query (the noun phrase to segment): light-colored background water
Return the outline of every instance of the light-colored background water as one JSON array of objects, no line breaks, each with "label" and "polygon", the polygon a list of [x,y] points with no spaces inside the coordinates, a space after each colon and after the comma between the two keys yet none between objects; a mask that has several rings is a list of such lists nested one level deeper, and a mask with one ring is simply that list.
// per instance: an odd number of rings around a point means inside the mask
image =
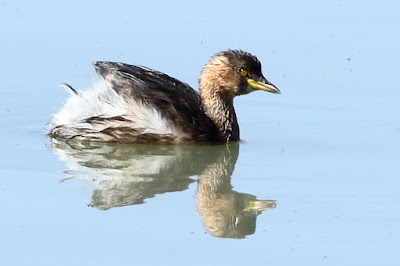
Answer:
[{"label": "light-colored background water", "polygon": [[[399,84],[400,38],[398,32],[400,4],[396,1],[207,1],[195,3],[184,1],[38,1],[0,1],[1,40],[0,103],[1,140],[0,175],[0,265],[331,265],[399,265],[400,227],[399,159],[400,151]],[[238,98],[235,102],[244,142],[226,147],[167,147],[106,145],[89,148],[51,144],[45,135],[45,124],[69,95],[57,85],[64,80],[79,88],[88,87],[94,72],[91,62],[97,60],[112,60],[144,65],[163,71],[196,87],[200,70],[212,54],[229,48],[240,48],[256,54],[262,62],[264,75],[282,90],[280,96],[259,92]],[[225,233],[226,238],[214,236]]]}]

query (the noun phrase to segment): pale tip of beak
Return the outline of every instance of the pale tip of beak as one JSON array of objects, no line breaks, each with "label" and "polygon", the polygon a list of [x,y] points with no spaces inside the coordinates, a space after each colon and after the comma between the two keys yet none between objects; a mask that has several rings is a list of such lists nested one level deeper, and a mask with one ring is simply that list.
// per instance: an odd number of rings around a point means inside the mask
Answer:
[{"label": "pale tip of beak", "polygon": [[281,94],[280,90],[274,85],[268,82],[258,81],[256,81],[252,79],[247,79],[248,83],[255,89],[257,90],[261,90],[276,94]]}]

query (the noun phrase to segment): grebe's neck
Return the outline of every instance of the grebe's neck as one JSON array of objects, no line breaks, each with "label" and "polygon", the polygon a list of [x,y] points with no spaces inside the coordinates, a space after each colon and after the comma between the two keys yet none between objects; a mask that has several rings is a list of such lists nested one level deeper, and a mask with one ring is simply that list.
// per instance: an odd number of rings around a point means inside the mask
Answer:
[{"label": "grebe's neck", "polygon": [[239,140],[239,128],[235,111],[233,104],[233,97],[223,97],[215,92],[213,95],[201,93],[202,102],[202,106],[205,113],[214,123],[218,130],[220,137],[226,141],[235,141]]}]

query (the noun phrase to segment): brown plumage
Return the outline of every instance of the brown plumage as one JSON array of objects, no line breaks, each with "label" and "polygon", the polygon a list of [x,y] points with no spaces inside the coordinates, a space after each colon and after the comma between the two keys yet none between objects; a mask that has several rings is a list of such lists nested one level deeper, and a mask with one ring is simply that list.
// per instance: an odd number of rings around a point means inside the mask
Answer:
[{"label": "brown plumage", "polygon": [[246,52],[238,50],[229,50],[215,55],[202,70],[200,81],[200,94],[193,90],[189,85],[160,72],[143,67],[111,62],[94,62],[97,72],[103,77],[94,84],[94,89],[90,91],[76,91],[67,84],[63,85],[72,90],[72,96],[60,112],[54,115],[50,125],[49,134],[54,137],[65,139],[75,139],[97,141],[136,142],[223,142],[236,141],[240,139],[239,128],[233,104],[233,100],[235,96],[246,94],[256,90],[263,90],[274,93],[280,93],[278,89],[264,78],[261,71],[261,65],[256,57]]}]

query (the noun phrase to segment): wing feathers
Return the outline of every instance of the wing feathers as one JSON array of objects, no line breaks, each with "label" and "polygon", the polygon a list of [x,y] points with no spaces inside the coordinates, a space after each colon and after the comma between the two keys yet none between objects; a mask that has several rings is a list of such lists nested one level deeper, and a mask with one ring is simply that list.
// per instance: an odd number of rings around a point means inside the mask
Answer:
[{"label": "wing feathers", "polygon": [[[107,62],[98,62],[93,63],[97,71],[105,80],[112,89],[125,98],[134,100],[151,106],[156,109],[171,123],[175,126],[195,137],[207,138],[218,135],[214,123],[203,113],[199,94],[188,85],[166,74],[148,68],[121,63]],[[211,139],[206,140],[211,141]]]}]

